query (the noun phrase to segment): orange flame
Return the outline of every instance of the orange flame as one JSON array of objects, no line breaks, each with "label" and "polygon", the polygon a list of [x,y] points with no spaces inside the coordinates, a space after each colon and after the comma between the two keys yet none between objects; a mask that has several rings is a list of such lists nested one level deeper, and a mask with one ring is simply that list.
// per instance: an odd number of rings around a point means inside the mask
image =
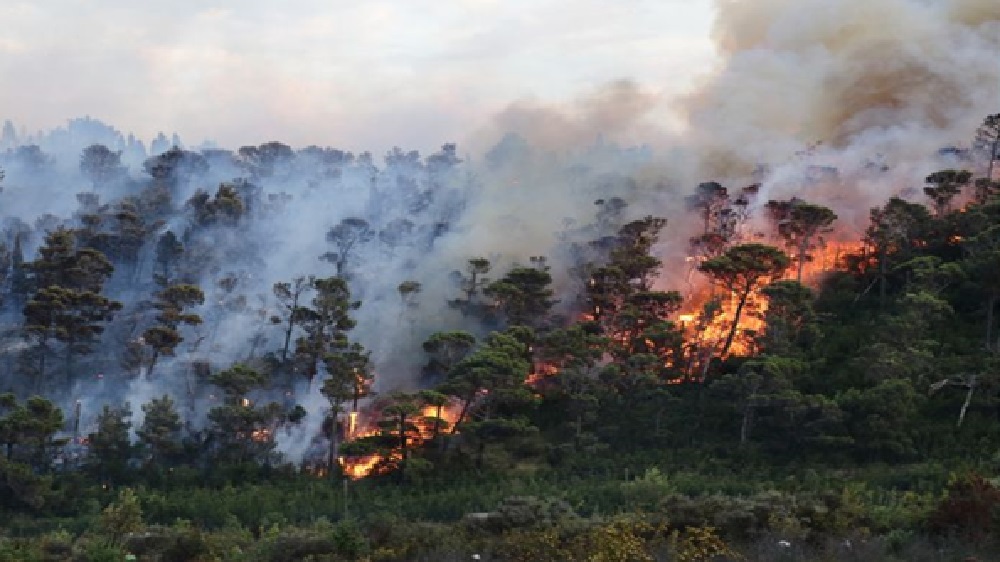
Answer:
[{"label": "orange flame", "polygon": [[[421,446],[435,437],[435,426],[439,434],[443,433],[457,423],[461,408],[459,404],[449,402],[442,406],[439,415],[437,406],[427,405],[423,407],[419,417],[413,420],[420,434],[408,437],[406,445],[416,447]],[[344,474],[352,479],[360,479],[371,475],[388,462],[401,460],[402,456],[398,449],[394,449],[386,455],[378,453],[353,457],[340,456],[338,460]],[[359,416],[359,412],[353,411],[348,414],[347,423],[347,439],[352,440],[379,435],[382,430],[374,425],[375,417],[373,412],[364,412]],[[361,422],[359,427],[359,417]]]}]

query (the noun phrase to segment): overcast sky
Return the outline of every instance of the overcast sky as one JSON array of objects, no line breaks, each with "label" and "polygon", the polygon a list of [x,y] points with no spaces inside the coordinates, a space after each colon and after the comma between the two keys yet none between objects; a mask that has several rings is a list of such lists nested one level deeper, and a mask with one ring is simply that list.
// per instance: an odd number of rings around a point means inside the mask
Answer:
[{"label": "overcast sky", "polygon": [[712,16],[709,0],[495,0],[274,0],[137,2],[133,0],[3,0],[0,4],[0,116],[33,130],[58,126],[68,118],[89,115],[147,139],[159,131],[177,131],[188,143],[210,138],[230,147],[276,139],[298,146],[314,144],[381,150],[394,144],[426,150],[448,140],[461,140],[512,101],[528,98],[544,103],[565,103],[615,79],[628,78],[654,93],[667,96],[685,89],[715,61],[708,35]]}]

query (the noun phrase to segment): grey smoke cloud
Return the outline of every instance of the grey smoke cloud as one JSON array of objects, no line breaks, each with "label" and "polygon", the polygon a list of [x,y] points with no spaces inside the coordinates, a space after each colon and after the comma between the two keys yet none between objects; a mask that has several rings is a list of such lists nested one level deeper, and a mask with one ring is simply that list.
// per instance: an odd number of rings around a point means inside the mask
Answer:
[{"label": "grey smoke cloud", "polygon": [[692,139],[701,149],[708,166],[719,171],[774,159],[817,141],[843,148],[875,136],[898,136],[905,131],[908,138],[897,138],[905,149],[926,140],[933,132],[936,142],[965,142],[979,121],[1000,106],[1000,65],[995,64],[1000,47],[1000,4],[990,0],[843,0],[835,2],[820,0],[720,0],[713,34],[724,61],[719,72],[687,99]]}]

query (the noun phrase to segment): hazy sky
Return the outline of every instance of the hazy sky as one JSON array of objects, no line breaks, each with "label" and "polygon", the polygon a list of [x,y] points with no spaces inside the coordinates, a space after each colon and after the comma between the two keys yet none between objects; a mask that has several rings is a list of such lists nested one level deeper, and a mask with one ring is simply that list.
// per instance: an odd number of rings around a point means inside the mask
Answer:
[{"label": "hazy sky", "polygon": [[685,89],[715,61],[709,35],[712,15],[709,0],[440,0],[231,0],[178,0],[152,3],[129,0],[3,0],[0,4],[0,116],[33,130],[58,126],[68,118],[89,115],[147,139],[159,131],[177,131],[189,143],[211,138],[229,147],[277,139],[294,145],[317,144],[378,151],[394,144],[426,150],[448,140],[462,140],[510,102],[531,97],[542,103],[566,103],[614,79],[629,78],[654,94],[667,96]]}]

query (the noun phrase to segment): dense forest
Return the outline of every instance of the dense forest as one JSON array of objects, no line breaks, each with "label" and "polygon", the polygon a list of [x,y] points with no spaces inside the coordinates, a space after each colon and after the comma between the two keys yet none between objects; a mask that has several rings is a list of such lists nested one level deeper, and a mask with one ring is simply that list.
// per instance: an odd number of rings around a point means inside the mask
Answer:
[{"label": "dense forest", "polygon": [[[1000,548],[1000,374],[1000,180],[1000,115],[990,115],[964,145],[926,154],[923,185],[898,185],[892,159],[873,155],[845,170],[819,162],[812,149],[737,176],[684,185],[647,173],[652,151],[598,142],[582,154],[550,154],[511,134],[475,163],[449,143],[430,156],[394,148],[379,162],[370,154],[270,142],[233,151],[160,139],[149,148],[95,121],[81,120],[45,137],[29,138],[8,124],[0,141],[0,298],[0,560],[622,560],[963,560]],[[894,186],[860,210],[857,185]],[[554,210],[541,192],[556,184],[558,208],[542,226],[524,217]]]}]

